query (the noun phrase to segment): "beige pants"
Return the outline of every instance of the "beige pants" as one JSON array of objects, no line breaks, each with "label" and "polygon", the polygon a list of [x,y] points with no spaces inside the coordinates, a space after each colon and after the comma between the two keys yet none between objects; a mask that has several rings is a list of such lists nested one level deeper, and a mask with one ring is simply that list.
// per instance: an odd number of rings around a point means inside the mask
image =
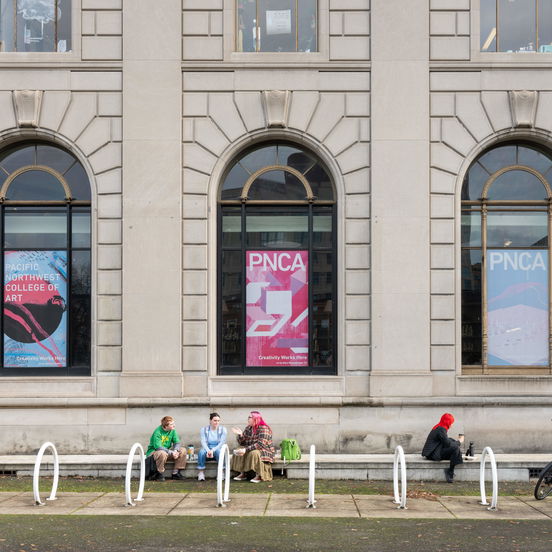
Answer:
[{"label": "beige pants", "polygon": [[[160,450],[154,451],[153,455],[156,463],[157,469],[160,473],[164,473],[165,469],[165,464],[169,459],[169,455],[167,452]],[[175,461],[174,470],[183,470],[186,466],[186,453],[183,451],[181,451],[179,457]],[[170,457],[172,460],[172,453]]]}]

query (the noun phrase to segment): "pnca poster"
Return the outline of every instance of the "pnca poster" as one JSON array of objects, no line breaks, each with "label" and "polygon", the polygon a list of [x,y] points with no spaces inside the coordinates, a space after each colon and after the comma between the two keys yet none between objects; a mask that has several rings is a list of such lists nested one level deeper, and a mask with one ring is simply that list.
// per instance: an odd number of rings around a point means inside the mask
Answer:
[{"label": "pnca poster", "polygon": [[282,250],[278,251],[246,251],[246,366],[277,366],[281,367],[308,366],[308,251]]}]

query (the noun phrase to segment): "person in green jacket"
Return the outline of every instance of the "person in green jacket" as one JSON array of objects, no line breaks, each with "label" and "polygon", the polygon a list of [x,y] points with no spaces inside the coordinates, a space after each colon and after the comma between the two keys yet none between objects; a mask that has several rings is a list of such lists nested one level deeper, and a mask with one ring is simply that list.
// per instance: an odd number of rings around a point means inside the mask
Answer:
[{"label": "person in green jacket", "polygon": [[165,465],[168,460],[174,460],[174,468],[172,472],[171,478],[181,480],[185,478],[179,471],[185,469],[186,463],[186,451],[181,450],[181,444],[180,439],[175,429],[175,419],[170,416],[166,416],[161,419],[161,425],[156,428],[151,436],[146,455],[149,456],[153,454],[159,474],[156,479],[160,481],[165,481]]}]

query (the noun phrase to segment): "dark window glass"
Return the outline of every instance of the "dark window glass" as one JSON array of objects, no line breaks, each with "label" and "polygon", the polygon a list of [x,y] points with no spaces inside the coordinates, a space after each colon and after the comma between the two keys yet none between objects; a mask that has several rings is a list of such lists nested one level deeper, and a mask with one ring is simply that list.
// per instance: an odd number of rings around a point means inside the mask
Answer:
[{"label": "dark window glass", "polygon": [[462,214],[461,225],[461,230],[462,246],[481,247],[481,213],[478,211],[468,212],[464,211]]},{"label": "dark window glass", "polygon": [[463,250],[461,255],[462,301],[462,364],[467,365],[476,365],[482,363],[481,320],[481,250]]},{"label": "dark window glass", "polygon": [[489,179],[490,175],[488,171],[484,169],[482,165],[478,163],[474,163],[468,172],[463,186],[462,199],[467,200],[479,200],[482,196],[484,184]]},{"label": "dark window glass", "polygon": [[548,195],[544,186],[540,179],[530,172],[523,170],[512,170],[504,173],[495,180],[489,189],[487,197],[491,200],[546,200]]},{"label": "dark window glass", "polygon": [[305,176],[309,182],[314,196],[320,200],[333,200],[334,196],[333,187],[329,176],[319,163],[306,172]]},{"label": "dark window glass", "polygon": [[334,349],[333,338],[334,333],[333,322],[334,301],[333,296],[333,273],[332,252],[314,252],[312,257],[312,357],[314,366],[332,366]]},{"label": "dark window glass", "polygon": [[64,176],[71,190],[71,195],[73,199],[83,201],[90,201],[91,197],[91,191],[88,178],[84,169],[80,163],[75,163],[65,174]]},{"label": "dark window glass", "polygon": [[496,0],[480,0],[480,50],[486,52],[496,52],[496,37],[497,33],[496,24]]},{"label": "dark window glass", "polygon": [[41,170],[30,170],[22,173],[13,179],[9,186],[6,195],[6,200],[19,201],[63,201],[66,197],[66,193],[60,181],[55,176],[48,172]]},{"label": "dark window glass", "polygon": [[278,164],[277,148],[274,144],[270,146],[264,146],[253,150],[240,159],[240,164],[248,171],[250,175],[263,168]]},{"label": "dark window glass", "polygon": [[72,255],[70,312],[71,356],[71,363],[73,367],[89,367],[91,363],[91,270],[90,251],[73,251]]},{"label": "dark window glass", "polygon": [[538,31],[539,33],[538,40],[540,52],[552,52],[552,0],[539,0],[538,4],[539,12],[539,27]]},{"label": "dark window glass", "polygon": [[505,52],[534,52],[536,48],[536,4],[535,0],[518,1],[504,0],[498,0],[498,22],[499,44],[500,51]]},{"label": "dark window glass", "polygon": [[254,214],[248,214],[246,221],[247,245],[249,249],[263,248],[278,249],[291,249],[308,247],[308,217],[306,209],[302,209],[292,213],[288,212],[284,213],[265,211]]},{"label": "dark window glass", "polygon": [[332,244],[332,231],[333,229],[331,209],[317,209],[313,214],[313,247],[318,248],[331,248]]},{"label": "dark window glass", "polygon": [[90,248],[91,243],[90,236],[90,212],[89,208],[73,208],[72,217],[72,246],[75,248]]},{"label": "dark window glass", "polygon": [[301,181],[294,175],[288,171],[278,170],[272,170],[264,173],[257,178],[250,187],[248,194],[248,199],[253,200],[305,200],[307,197],[307,191]]},{"label": "dark window glass", "polygon": [[5,223],[4,244],[5,248],[14,249],[63,249],[67,247],[67,212],[65,208],[9,207],[5,207]]},{"label": "dark window glass", "polygon": [[484,154],[477,160],[490,175],[504,167],[517,164],[517,149],[515,145],[508,145],[495,148]]},{"label": "dark window glass", "polygon": [[223,251],[222,255],[221,310],[222,323],[221,327],[222,339],[221,362],[222,366],[241,366],[242,325],[242,320],[244,305],[242,294],[242,251]]},{"label": "dark window glass", "polygon": [[520,146],[518,149],[518,164],[530,167],[536,170],[542,174],[546,173],[552,166],[552,161],[544,154],[534,149]]},{"label": "dark window glass", "polygon": [[36,147],[34,146],[17,146],[14,148],[7,150],[0,155],[0,165],[6,172],[11,173],[25,166],[34,165],[36,164]]},{"label": "dark window glass", "polygon": [[235,200],[240,198],[242,190],[250,176],[250,173],[245,170],[241,163],[236,163],[226,176],[221,193],[221,200]]},{"label": "dark window glass", "polygon": [[487,247],[513,247],[548,246],[548,216],[546,212],[533,213],[499,212],[489,212],[487,220]]},{"label": "dark window glass", "polygon": [[75,157],[68,152],[60,148],[45,144],[38,144],[36,150],[36,165],[48,166],[63,175],[76,161]]},{"label": "dark window glass", "polygon": [[241,225],[242,221],[240,212],[238,210],[236,214],[231,214],[226,210],[222,220],[222,245],[224,248],[229,247],[241,247]]}]

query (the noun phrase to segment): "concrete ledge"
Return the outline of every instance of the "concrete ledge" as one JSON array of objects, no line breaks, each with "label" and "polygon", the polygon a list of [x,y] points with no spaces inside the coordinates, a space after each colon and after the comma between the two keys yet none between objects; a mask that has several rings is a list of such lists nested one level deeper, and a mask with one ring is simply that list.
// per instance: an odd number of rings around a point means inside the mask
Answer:
[{"label": "concrete ledge", "polygon": [[[317,479],[348,480],[392,480],[393,454],[321,454],[316,456]],[[65,476],[120,477],[125,475],[127,455],[60,455],[60,475]],[[499,481],[529,481],[530,470],[540,470],[552,459],[546,454],[496,454]],[[444,479],[443,470],[448,465],[448,461],[436,462],[429,461],[416,454],[406,454],[407,476],[409,480],[440,480]],[[32,455],[9,455],[0,457],[0,473],[21,476],[32,476],[36,457]],[[309,455],[303,455],[302,459],[285,465],[279,460],[274,463],[273,470],[276,475],[284,474],[288,479],[308,479],[308,471]],[[460,481],[479,481],[480,465],[480,456],[476,455],[475,460],[467,461],[456,469],[456,479]],[[45,475],[53,469],[52,456],[44,455],[41,471]],[[189,462],[185,471],[186,477],[195,477],[197,472],[197,464],[195,460]],[[207,477],[214,477],[216,472],[215,462],[208,462],[206,472]],[[490,464],[487,463],[487,479],[490,480]],[[134,470],[136,476],[139,470]]]}]

